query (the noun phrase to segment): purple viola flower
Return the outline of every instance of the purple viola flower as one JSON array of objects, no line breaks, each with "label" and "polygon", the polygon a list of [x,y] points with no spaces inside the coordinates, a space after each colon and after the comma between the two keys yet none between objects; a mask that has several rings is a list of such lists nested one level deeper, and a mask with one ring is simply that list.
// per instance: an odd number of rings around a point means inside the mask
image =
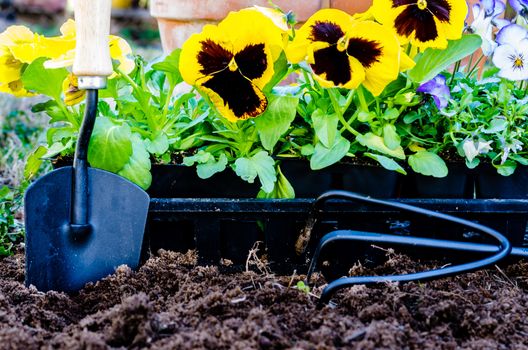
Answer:
[{"label": "purple viola flower", "polygon": [[517,13],[522,15],[523,14],[528,10],[528,0],[509,0],[509,3],[510,5]]},{"label": "purple viola flower", "polygon": [[438,75],[429,81],[424,83],[418,87],[417,92],[425,93],[432,96],[438,109],[442,109],[446,107],[451,96],[449,88],[446,83],[446,78],[442,75]]}]

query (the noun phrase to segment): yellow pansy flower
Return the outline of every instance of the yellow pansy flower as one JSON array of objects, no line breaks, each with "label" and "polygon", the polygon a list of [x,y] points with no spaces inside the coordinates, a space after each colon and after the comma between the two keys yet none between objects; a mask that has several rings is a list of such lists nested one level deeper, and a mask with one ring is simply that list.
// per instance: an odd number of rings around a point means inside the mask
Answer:
[{"label": "yellow pansy flower", "polygon": [[447,40],[455,40],[460,38],[464,27],[464,23],[468,10],[466,0],[374,0],[372,12],[378,22],[391,26],[402,43],[410,42],[414,45],[421,48],[433,47],[434,48],[443,48],[447,47]]},{"label": "yellow pansy flower", "polygon": [[9,93],[18,97],[31,96],[32,94],[25,90],[21,81],[21,75],[23,67],[37,58],[42,54],[39,43],[41,37],[27,28],[23,26],[10,26],[4,32],[0,34],[0,92],[4,92]]},{"label": "yellow pansy flower", "polygon": [[197,87],[201,91],[207,95],[221,115],[231,121],[235,121],[255,117],[263,113],[267,107],[268,101],[262,90],[272,78],[274,73],[274,63],[280,55],[283,49],[282,31],[271,20],[261,13],[253,9],[247,9],[236,12],[232,12],[222,21],[217,25],[206,25],[201,33],[192,35],[183,45],[181,54],[179,67],[183,78],[186,82]]},{"label": "yellow pansy flower", "polygon": [[85,90],[80,90],[78,86],[78,78],[72,73],[70,73],[63,82],[62,87],[64,95],[64,101],[66,105],[70,106],[75,105],[83,101],[85,96],[86,92]]},{"label": "yellow pansy flower", "polygon": [[[44,39],[45,46],[50,48],[59,47],[60,49],[55,49],[55,52],[61,52],[61,55],[54,55],[51,60],[45,61],[44,66],[49,69],[68,67],[73,65],[75,54],[76,33],[75,22],[70,19],[61,27],[61,36],[53,37]],[[131,55],[132,51],[128,43],[123,39],[117,36],[109,35],[109,45],[111,58],[120,62],[119,69],[127,74],[131,72],[135,66],[134,60],[129,57]]]},{"label": "yellow pansy flower", "polygon": [[292,63],[296,63],[306,59],[314,72],[314,76],[323,87],[332,87],[357,88],[361,83],[374,95],[378,96],[382,92],[386,85],[396,79],[399,73],[401,50],[397,38],[390,30],[379,24],[372,21],[358,21],[343,11],[332,9],[325,9],[317,12],[299,30],[293,42],[287,49],[288,57]]}]

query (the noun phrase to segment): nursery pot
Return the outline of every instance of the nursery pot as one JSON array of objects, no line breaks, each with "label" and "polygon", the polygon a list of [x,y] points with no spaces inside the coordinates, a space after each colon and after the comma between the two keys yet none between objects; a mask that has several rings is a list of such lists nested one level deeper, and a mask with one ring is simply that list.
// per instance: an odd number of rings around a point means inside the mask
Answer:
[{"label": "nursery pot", "polygon": [[410,171],[408,175],[404,177],[402,189],[402,197],[409,198],[473,198],[473,179],[471,170],[462,162],[451,162],[447,164],[448,170],[448,175],[442,178],[438,178],[430,176],[426,176]]},{"label": "nursery pot", "polygon": [[514,173],[509,176],[501,176],[491,164],[486,164],[476,168],[476,194],[477,198],[482,198],[499,199],[503,198],[528,199],[528,166],[518,166]]}]

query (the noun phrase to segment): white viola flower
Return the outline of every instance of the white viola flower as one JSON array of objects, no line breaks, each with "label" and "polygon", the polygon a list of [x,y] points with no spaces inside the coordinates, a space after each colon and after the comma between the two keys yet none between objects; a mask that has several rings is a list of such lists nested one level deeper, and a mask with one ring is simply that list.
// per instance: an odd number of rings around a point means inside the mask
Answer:
[{"label": "white viola flower", "polygon": [[463,150],[466,157],[469,161],[470,162],[472,162],[474,158],[480,154],[485,154],[492,150],[491,145],[492,141],[477,141],[469,140],[469,139],[464,141],[463,146]]},{"label": "white viola flower", "polygon": [[505,163],[509,156],[511,152],[516,153],[522,150],[523,148],[523,144],[521,141],[517,140],[513,140],[512,142],[508,143],[506,143],[503,147],[502,146],[503,150],[501,157],[501,165]]},{"label": "white viola flower", "polygon": [[500,16],[505,10],[506,4],[499,0],[481,0],[480,3],[473,5],[472,9],[474,20],[469,27],[472,32],[478,34],[482,39],[482,44],[481,48],[485,56],[490,56],[498,45],[493,39],[493,32],[494,26],[502,26],[505,24],[496,17]]},{"label": "white viola flower", "polygon": [[528,79],[528,31],[523,27],[516,24],[511,24],[501,29],[497,35],[496,40],[499,46],[495,50],[493,57],[493,64],[500,69],[498,76],[514,81],[524,80]]}]

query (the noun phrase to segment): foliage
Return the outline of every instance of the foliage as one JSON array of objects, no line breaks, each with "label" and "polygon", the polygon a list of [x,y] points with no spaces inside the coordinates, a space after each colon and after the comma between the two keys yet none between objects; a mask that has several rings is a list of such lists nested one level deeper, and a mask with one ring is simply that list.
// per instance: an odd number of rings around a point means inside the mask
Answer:
[{"label": "foliage", "polygon": [[0,187],[0,256],[10,255],[13,251],[15,244],[21,240],[23,236],[22,224],[17,220],[16,215],[22,205],[22,195],[18,192],[14,191],[6,186]]}]

